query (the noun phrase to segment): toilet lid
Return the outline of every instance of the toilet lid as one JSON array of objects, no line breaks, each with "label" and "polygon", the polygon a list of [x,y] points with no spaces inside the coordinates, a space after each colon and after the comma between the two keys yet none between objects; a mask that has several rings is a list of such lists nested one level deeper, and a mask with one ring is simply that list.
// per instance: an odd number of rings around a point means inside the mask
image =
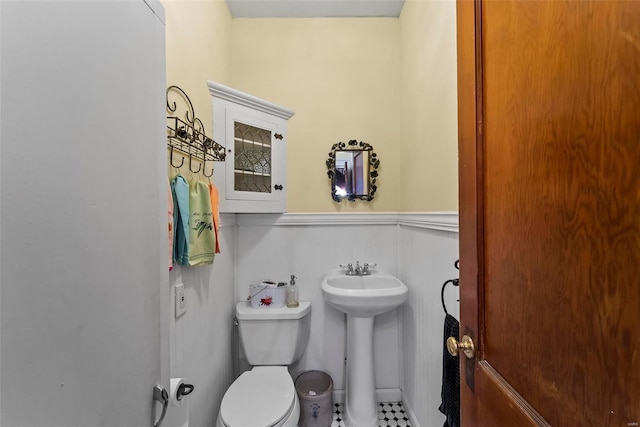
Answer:
[{"label": "toilet lid", "polygon": [[223,397],[220,410],[220,415],[225,425],[232,427],[267,427],[276,425],[281,419],[288,415],[295,403],[295,390],[293,382],[286,368],[278,365],[278,367],[256,367],[252,370],[244,373],[232,384]]}]

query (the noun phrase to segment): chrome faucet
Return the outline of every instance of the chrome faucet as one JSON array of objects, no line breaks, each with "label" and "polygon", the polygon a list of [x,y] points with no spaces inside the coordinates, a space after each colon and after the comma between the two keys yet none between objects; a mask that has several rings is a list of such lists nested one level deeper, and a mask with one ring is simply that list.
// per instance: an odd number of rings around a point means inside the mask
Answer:
[{"label": "chrome faucet", "polygon": [[346,270],[345,274],[349,276],[354,275],[355,275],[353,265],[352,263],[348,263],[347,265],[339,264],[339,267],[344,268],[346,268]]},{"label": "chrome faucet", "polygon": [[356,261],[355,268],[351,262],[346,265],[338,265],[342,268],[346,268],[345,274],[349,276],[362,276],[371,275],[370,267],[374,267],[378,264],[373,264],[365,263],[362,265],[359,264],[359,261]]},{"label": "chrome faucet", "polygon": [[372,264],[366,263],[364,263],[362,273],[362,275],[369,275],[371,274],[370,267],[376,267],[377,265],[376,263]]},{"label": "chrome faucet", "polygon": [[356,265],[354,269],[354,275],[360,276],[363,275],[363,266],[360,265],[358,260],[357,262],[356,260]]}]

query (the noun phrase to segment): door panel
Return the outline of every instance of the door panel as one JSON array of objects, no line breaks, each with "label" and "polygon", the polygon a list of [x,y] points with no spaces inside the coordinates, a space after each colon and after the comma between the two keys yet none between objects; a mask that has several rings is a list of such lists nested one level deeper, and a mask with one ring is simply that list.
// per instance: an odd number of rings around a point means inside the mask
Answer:
[{"label": "door panel", "polygon": [[475,376],[461,387],[463,426],[480,425],[628,426],[640,422],[640,376],[634,373],[639,363],[640,335],[636,331],[639,322],[640,288],[636,285],[640,272],[640,174],[636,171],[640,160],[640,2],[560,2],[491,1],[458,3],[460,122],[461,329],[470,331],[479,346],[477,360],[461,364]]},{"label": "door panel", "polygon": [[1,426],[152,426],[152,388],[157,382],[169,386],[166,368],[168,351],[161,329],[168,318],[166,156],[164,24],[158,16],[163,8],[154,1],[2,2],[0,59],[2,96],[1,157],[1,297]]}]

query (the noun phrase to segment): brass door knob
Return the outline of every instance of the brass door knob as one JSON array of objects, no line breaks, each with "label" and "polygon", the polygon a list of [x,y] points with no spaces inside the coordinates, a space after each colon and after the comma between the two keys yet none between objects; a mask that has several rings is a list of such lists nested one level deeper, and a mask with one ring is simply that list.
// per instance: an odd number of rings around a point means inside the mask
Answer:
[{"label": "brass door knob", "polygon": [[452,356],[457,356],[460,350],[462,351],[468,359],[473,359],[475,352],[475,348],[474,344],[472,340],[468,335],[464,335],[461,341],[459,341],[454,337],[449,337],[447,340],[447,348],[449,352]]}]

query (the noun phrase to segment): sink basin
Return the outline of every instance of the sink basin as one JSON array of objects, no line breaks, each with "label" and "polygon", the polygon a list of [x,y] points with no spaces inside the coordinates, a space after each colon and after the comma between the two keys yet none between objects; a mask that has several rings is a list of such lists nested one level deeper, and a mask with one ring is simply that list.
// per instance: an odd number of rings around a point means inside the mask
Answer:
[{"label": "sink basin", "polygon": [[343,270],[336,270],[326,275],[321,285],[325,301],[335,308],[349,315],[357,317],[371,317],[393,309],[402,304],[407,299],[408,287],[393,275],[386,273],[373,271],[371,275],[365,276],[347,276]]}]

